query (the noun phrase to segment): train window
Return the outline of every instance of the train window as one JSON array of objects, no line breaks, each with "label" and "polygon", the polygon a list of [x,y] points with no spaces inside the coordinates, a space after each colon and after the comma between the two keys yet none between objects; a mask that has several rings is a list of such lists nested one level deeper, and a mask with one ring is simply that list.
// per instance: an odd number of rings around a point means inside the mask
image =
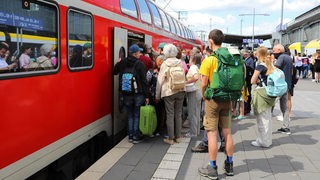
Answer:
[{"label": "train window", "polygon": [[192,31],[191,33],[192,39],[196,39],[195,36],[195,35]]},{"label": "train window", "polygon": [[195,39],[193,35],[193,32],[190,30],[189,29],[190,37],[193,41]]},{"label": "train window", "polygon": [[187,40],[188,39],[190,39],[189,32],[187,27],[185,27],[185,32]]},{"label": "train window", "polygon": [[186,38],[185,37],[185,30],[183,25],[181,24],[179,24],[182,32],[182,37]]},{"label": "train window", "polygon": [[164,29],[170,32],[170,28],[168,20],[164,12],[160,9],[159,10],[163,23]]},{"label": "train window", "polygon": [[93,41],[93,20],[92,15],[72,9],[69,9],[68,14],[67,26],[68,30],[68,53],[69,51],[68,58],[68,64],[71,70],[80,69],[87,69],[93,66],[93,57],[94,52],[92,43]]},{"label": "train window", "polygon": [[171,32],[175,34],[177,33],[177,31],[173,22],[172,17],[167,14],[167,15],[171,29]]},{"label": "train window", "polygon": [[147,23],[152,24],[151,16],[150,11],[145,0],[137,0],[139,7],[141,20]]},{"label": "train window", "polygon": [[138,17],[136,5],[134,1],[135,0],[120,0],[120,6],[121,10],[123,13],[133,17],[136,18]]},{"label": "train window", "polygon": [[154,4],[149,1],[149,5],[151,9],[152,15],[153,13],[153,17],[154,25],[160,28],[162,28],[162,24],[161,20],[160,15],[157,8]]},{"label": "train window", "polygon": [[184,32],[182,25],[178,22],[178,25],[181,31],[181,36],[184,37],[185,37]]},{"label": "train window", "polygon": [[179,36],[183,35],[181,33],[180,27],[177,25],[179,24],[174,18],[174,22],[177,30],[177,35],[181,35]]},{"label": "train window", "polygon": [[187,29],[188,37],[188,39],[192,39],[191,33],[190,29]]},{"label": "train window", "polygon": [[25,0],[23,4],[20,0],[1,0],[0,15],[0,41],[2,46],[9,47],[5,57],[0,59],[0,78],[11,76],[20,77],[27,74],[36,74],[46,72],[55,72],[59,66],[59,54],[58,41],[59,37],[58,28],[59,23],[57,6],[52,3],[47,3]]},{"label": "train window", "polygon": [[181,26],[183,30],[183,35],[184,33],[183,37],[186,38],[187,38],[186,27],[182,25]]}]

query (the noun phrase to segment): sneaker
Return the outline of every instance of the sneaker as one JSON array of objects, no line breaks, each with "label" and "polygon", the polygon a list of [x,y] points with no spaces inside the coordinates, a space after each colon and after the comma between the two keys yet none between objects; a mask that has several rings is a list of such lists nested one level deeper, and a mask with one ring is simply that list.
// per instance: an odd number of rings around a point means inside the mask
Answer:
[{"label": "sneaker", "polygon": [[225,146],[219,146],[221,147],[217,150],[220,152],[225,152]]},{"label": "sneaker", "polygon": [[208,167],[203,168],[199,168],[198,171],[201,176],[208,177],[210,179],[214,179],[212,180],[218,179],[218,176],[217,167],[213,168],[209,165],[206,166]]},{"label": "sneaker", "polygon": [[163,141],[168,144],[173,145],[174,144],[174,140],[170,139],[164,139]]},{"label": "sneaker", "polygon": [[233,176],[234,175],[233,168],[233,162],[229,163],[228,163],[226,160],[224,166],[225,174],[228,176]]},{"label": "sneaker", "polygon": [[258,141],[253,141],[252,140],[251,145],[257,147],[261,147],[260,143],[256,142]]},{"label": "sneaker", "polygon": [[239,116],[235,118],[238,120],[243,120],[247,119],[243,116],[239,115]]},{"label": "sneaker", "polygon": [[133,142],[133,136],[129,135],[128,138],[128,142],[131,143]]},{"label": "sneaker", "polygon": [[185,134],[184,137],[188,137],[189,138],[193,137],[197,137],[197,135],[192,134],[189,132]]},{"label": "sneaker", "polygon": [[277,117],[276,115],[276,119],[279,121],[283,121],[283,116],[282,115],[278,115]]},{"label": "sneaker", "polygon": [[277,130],[279,131],[277,132],[281,132],[281,133],[290,135],[291,133],[290,129],[288,128],[281,128]]},{"label": "sneaker", "polygon": [[193,152],[200,153],[204,153],[208,152],[208,147],[204,145],[202,144],[204,143],[200,143],[196,146],[191,148],[192,153]]},{"label": "sneaker", "polygon": [[133,143],[136,144],[140,143],[144,140],[142,136],[141,136],[137,138],[135,137],[133,137]]}]

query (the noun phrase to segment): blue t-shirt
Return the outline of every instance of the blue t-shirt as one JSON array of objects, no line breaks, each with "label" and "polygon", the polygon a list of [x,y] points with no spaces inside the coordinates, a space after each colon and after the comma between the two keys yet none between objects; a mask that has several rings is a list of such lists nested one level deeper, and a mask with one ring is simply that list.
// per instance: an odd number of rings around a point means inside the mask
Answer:
[{"label": "blue t-shirt", "polygon": [[259,63],[259,65],[258,63],[255,70],[259,71],[260,73],[259,77],[260,81],[261,82],[257,85],[261,87],[262,87],[262,80],[266,86],[267,84],[267,74],[266,76],[267,71],[267,67],[264,65]]},{"label": "blue t-shirt", "polygon": [[285,81],[286,81],[288,86],[288,90],[292,89],[292,85],[291,87],[292,81],[292,77],[293,61],[291,57],[287,54],[283,53],[278,58],[275,64],[275,66],[282,70],[284,72],[285,76]]}]

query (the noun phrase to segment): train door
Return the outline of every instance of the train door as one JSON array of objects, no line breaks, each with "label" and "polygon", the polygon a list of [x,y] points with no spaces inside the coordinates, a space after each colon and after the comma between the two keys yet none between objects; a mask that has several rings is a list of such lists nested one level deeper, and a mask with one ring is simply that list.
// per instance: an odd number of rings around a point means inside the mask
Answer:
[{"label": "train door", "polygon": [[145,44],[149,44],[148,45],[152,46],[152,36],[148,35],[145,35]]},{"label": "train door", "polygon": [[[127,117],[126,115],[122,97],[119,93],[119,75],[115,76],[113,76],[113,135],[121,134],[121,129],[122,131],[124,127],[127,127]],[[128,40],[128,31],[125,29],[115,27],[114,30],[114,40],[113,65],[114,65],[118,62],[120,58],[123,59],[127,56]]]}]

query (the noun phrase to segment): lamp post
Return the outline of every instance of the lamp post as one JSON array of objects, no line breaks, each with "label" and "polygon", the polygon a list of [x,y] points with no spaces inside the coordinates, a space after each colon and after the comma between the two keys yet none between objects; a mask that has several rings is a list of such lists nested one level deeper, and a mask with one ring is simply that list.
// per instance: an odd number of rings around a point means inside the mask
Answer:
[{"label": "lamp post", "polygon": [[255,17],[256,15],[269,16],[269,14],[264,14],[266,13],[262,14],[256,14],[255,12],[255,8],[253,8],[253,13],[251,14],[239,14],[239,16],[253,16],[253,23],[252,38],[252,52],[254,49],[254,33],[255,21]]},{"label": "lamp post", "polygon": [[242,25],[243,19],[241,17],[240,24],[240,35],[242,35]]},{"label": "lamp post", "polygon": [[282,44],[282,33],[283,19],[283,14],[284,4],[284,0],[282,0],[281,11],[281,15],[280,30],[280,44]]}]

